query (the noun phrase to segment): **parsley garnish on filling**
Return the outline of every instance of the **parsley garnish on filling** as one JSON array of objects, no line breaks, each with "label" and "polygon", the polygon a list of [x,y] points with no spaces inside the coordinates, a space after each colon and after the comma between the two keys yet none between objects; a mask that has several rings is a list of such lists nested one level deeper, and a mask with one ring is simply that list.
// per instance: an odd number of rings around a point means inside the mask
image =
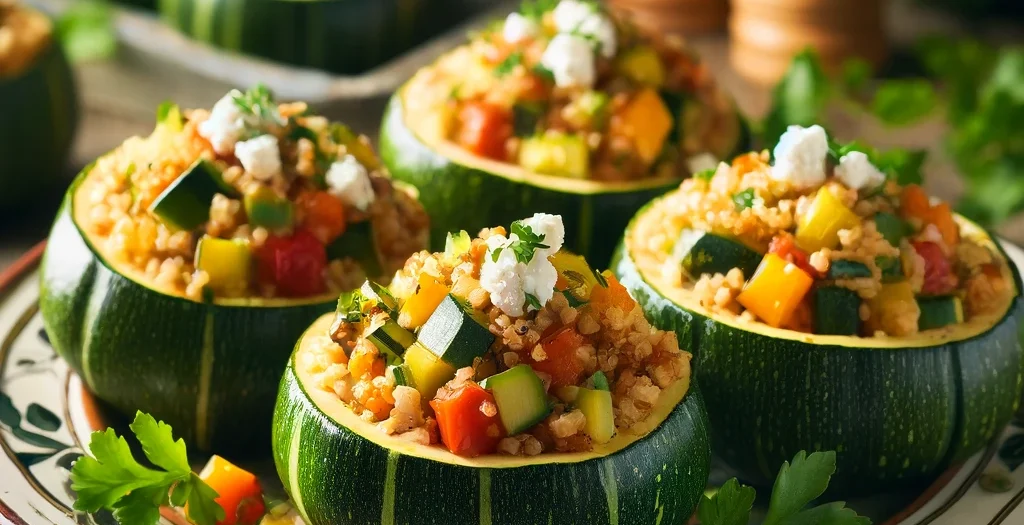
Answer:
[{"label": "parsley garnish on filling", "polygon": [[512,73],[515,69],[518,66],[522,63],[523,55],[521,51],[515,51],[507,56],[504,60],[495,67],[494,74],[499,77],[502,77]]},{"label": "parsley garnish on filling", "polygon": [[547,249],[550,247],[543,243],[546,234],[536,234],[531,227],[518,221],[514,221],[511,227],[511,233],[517,237],[514,241],[510,242],[507,246],[497,248],[493,250],[491,256],[493,262],[497,262],[502,251],[506,248],[511,249],[515,255],[517,261],[527,265],[532,260],[537,249]]},{"label": "parsley garnish on filling", "polygon": [[525,293],[525,302],[536,310],[542,310],[543,306],[537,297],[529,293]]},{"label": "parsley garnish on filling", "polygon": [[277,111],[277,107],[272,94],[268,88],[261,84],[259,84],[240,95],[233,96],[232,99],[238,108],[245,113],[256,117],[263,122],[268,122],[283,126],[285,123],[281,121],[281,117]]}]

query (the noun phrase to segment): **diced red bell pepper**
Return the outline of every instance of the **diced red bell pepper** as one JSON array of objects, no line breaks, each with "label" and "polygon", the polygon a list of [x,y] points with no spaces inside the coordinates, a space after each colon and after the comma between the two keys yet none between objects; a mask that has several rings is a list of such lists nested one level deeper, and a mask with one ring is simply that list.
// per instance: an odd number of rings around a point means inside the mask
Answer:
[{"label": "diced red bell pepper", "polygon": [[219,456],[213,455],[199,477],[219,494],[215,501],[225,510],[225,519],[220,521],[216,525],[252,525],[260,521],[265,513],[265,507],[262,496],[262,490],[256,476],[249,472],[236,466]]},{"label": "diced red bell pepper", "polygon": [[[769,245],[768,253],[772,253],[777,255],[784,260],[793,264],[813,277],[819,278],[823,276],[814,267],[809,264],[809,256],[806,252],[795,245],[794,238],[790,235],[778,235],[773,238]],[[744,276],[749,279],[750,276]]]},{"label": "diced red bell pepper", "polygon": [[[455,390],[441,389],[430,403],[435,413],[442,441],[451,452],[460,456],[473,457],[494,452],[500,439],[505,436],[495,401],[491,394],[474,382],[468,382]],[[493,414],[488,415],[485,410]]]},{"label": "diced red bell pepper", "polygon": [[270,236],[257,252],[258,271],[261,282],[275,285],[278,295],[290,297],[303,297],[325,292],[327,287],[323,276],[327,263],[327,257],[324,245],[310,232],[299,229],[289,236]]},{"label": "diced red bell pepper", "polygon": [[941,246],[934,242],[916,242],[912,244],[916,252],[925,260],[925,275],[921,293],[927,295],[943,295],[951,292],[956,288],[957,280],[953,272],[952,267]]},{"label": "diced red bell pepper", "polygon": [[482,102],[472,102],[465,104],[459,113],[460,128],[457,137],[458,144],[469,151],[482,156],[503,161],[506,157],[506,142],[512,136],[513,130],[511,112],[498,106]]},{"label": "diced red bell pepper", "polygon": [[557,329],[540,340],[540,344],[546,356],[544,360],[531,363],[531,367],[536,371],[545,373],[551,376],[552,387],[569,386],[577,385],[583,373],[583,364],[577,356],[577,349],[585,344],[585,339],[575,328],[567,326]]}]

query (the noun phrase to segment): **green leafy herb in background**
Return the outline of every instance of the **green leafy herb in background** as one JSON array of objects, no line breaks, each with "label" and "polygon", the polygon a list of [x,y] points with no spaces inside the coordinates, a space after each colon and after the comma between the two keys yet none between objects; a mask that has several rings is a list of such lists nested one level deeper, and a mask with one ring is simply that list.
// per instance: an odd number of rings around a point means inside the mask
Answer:
[{"label": "green leafy herb in background", "polygon": [[[824,121],[825,107],[834,101],[870,113],[889,126],[905,126],[942,111],[950,128],[943,144],[965,182],[965,193],[958,206],[959,211],[986,226],[993,226],[1024,209],[1024,136],[1020,123],[1024,121],[1024,48],[1014,47],[997,50],[975,41],[936,37],[923,39],[915,52],[926,72],[926,77],[879,80],[873,78],[872,67],[862,60],[853,60],[844,65],[836,80],[829,79],[824,73],[817,56],[809,50],[795,57],[788,71],[773,92],[772,107],[760,129],[761,144],[770,148],[790,124],[807,125]],[[921,169],[925,156],[924,151],[902,150],[878,151],[858,145],[880,169],[902,184],[921,182]]]},{"label": "green leafy herb in background", "polygon": [[76,62],[99,60],[113,56],[117,49],[117,40],[114,25],[114,12],[110,3],[104,0],[76,0],[70,4],[57,20],[55,26],[56,32],[69,59]]},{"label": "green leafy herb in background", "polygon": [[[810,508],[805,508],[824,493],[835,470],[835,453],[831,451],[808,454],[801,450],[791,461],[783,463],[773,487],[764,525],[807,525],[818,524],[841,525],[870,525],[871,521],[845,506],[843,502],[826,503]],[[701,525],[744,525],[748,523],[756,493],[753,488],[742,485],[734,478],[728,481],[714,494],[703,498],[697,511]]]},{"label": "green leafy herb in background", "polygon": [[75,462],[71,474],[71,486],[78,496],[73,506],[76,510],[93,513],[102,509],[111,510],[118,522],[123,524],[146,525],[158,523],[160,516],[160,507],[170,505],[177,507],[187,506],[187,518],[197,525],[214,525],[225,517],[224,509],[216,503],[217,493],[193,473],[187,459],[186,448],[182,439],[174,440],[170,425],[155,420],[151,415],[138,412],[130,428],[142,446],[144,455],[156,468],[145,467],[135,459],[125,439],[116,435],[113,429],[93,432],[89,445],[92,456],[84,456]]}]

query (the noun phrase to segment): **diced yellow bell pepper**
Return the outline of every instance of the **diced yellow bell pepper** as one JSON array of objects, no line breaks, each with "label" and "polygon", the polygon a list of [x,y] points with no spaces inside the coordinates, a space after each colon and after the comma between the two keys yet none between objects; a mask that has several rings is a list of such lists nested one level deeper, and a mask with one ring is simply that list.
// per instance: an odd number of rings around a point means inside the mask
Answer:
[{"label": "diced yellow bell pepper", "polygon": [[407,299],[400,311],[400,319],[403,327],[412,330],[423,325],[448,294],[448,288],[440,278],[425,272],[419,275],[417,291]]},{"label": "diced yellow bell pepper", "polygon": [[835,248],[839,243],[838,232],[842,229],[851,229],[860,223],[859,217],[842,203],[833,193],[823,186],[818,192],[806,214],[799,221],[795,235],[796,245],[810,254],[824,248]]},{"label": "diced yellow bell pepper", "polygon": [[589,300],[592,289],[599,283],[596,275],[583,256],[564,250],[560,250],[548,258],[558,272],[558,279],[555,286],[559,290],[568,290],[578,299],[582,301]]},{"label": "diced yellow bell pepper", "polygon": [[242,292],[248,287],[251,271],[251,251],[248,241],[241,239],[222,239],[205,235],[198,242],[195,258],[195,265],[197,269],[205,272],[209,278],[207,286],[216,292]]},{"label": "diced yellow bell pepper", "polygon": [[598,390],[583,388],[578,388],[575,404],[586,418],[584,430],[596,443],[606,443],[611,440],[615,433],[614,415],[611,392],[603,390]]},{"label": "diced yellow bell pepper", "polygon": [[617,70],[625,77],[639,84],[656,88],[660,88],[665,83],[665,70],[660,57],[652,47],[645,45],[638,45],[621,55],[616,64]]},{"label": "diced yellow bell pepper", "polygon": [[787,323],[813,284],[813,278],[804,271],[775,254],[770,253],[765,256],[752,277],[747,283],[737,298],[739,303],[767,324],[776,327],[780,327]]},{"label": "diced yellow bell pepper", "polygon": [[651,88],[646,88],[637,95],[625,108],[621,116],[623,127],[623,132],[632,139],[639,156],[645,163],[650,164],[654,162],[660,154],[674,122],[672,115],[657,91]]},{"label": "diced yellow bell pepper", "polygon": [[413,383],[425,401],[433,399],[438,389],[455,376],[455,369],[450,365],[442,361],[434,354],[418,343],[414,343],[406,351],[403,356],[404,363],[408,366],[413,379]]},{"label": "diced yellow bell pepper", "polygon": [[586,178],[588,173],[589,159],[589,150],[583,138],[578,135],[558,134],[550,133],[542,136],[530,137],[522,141],[520,148],[518,161],[521,166],[530,171],[543,174],[575,178]]},{"label": "diced yellow bell pepper", "polygon": [[876,295],[867,301],[871,313],[866,324],[871,332],[881,330],[893,336],[907,335],[918,328],[918,317],[908,318],[907,312],[919,309],[912,286],[908,280],[892,283],[884,284]]}]

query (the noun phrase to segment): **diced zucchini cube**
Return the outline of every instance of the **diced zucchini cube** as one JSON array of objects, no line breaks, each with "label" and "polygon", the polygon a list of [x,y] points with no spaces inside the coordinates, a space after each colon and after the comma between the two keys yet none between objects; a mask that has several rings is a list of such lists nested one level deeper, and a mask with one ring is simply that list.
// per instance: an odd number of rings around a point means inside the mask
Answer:
[{"label": "diced zucchini cube", "polygon": [[411,332],[400,326],[396,321],[389,319],[382,324],[372,327],[370,331],[366,334],[367,339],[374,344],[389,363],[400,363],[406,351],[415,341],[415,335]]},{"label": "diced zucchini cube", "polygon": [[294,206],[287,198],[279,195],[271,188],[267,186],[259,186],[256,190],[244,195],[244,209],[251,225],[266,228],[273,230],[287,228],[292,225],[294,216]]},{"label": "diced zucchini cube", "polygon": [[600,390],[580,388],[576,400],[576,406],[586,417],[585,433],[596,443],[605,443],[611,440],[615,433],[614,416],[611,393],[606,390]]},{"label": "diced zucchini cube", "polygon": [[439,359],[431,352],[417,342],[411,345],[406,351],[404,357],[404,365],[408,366],[412,381],[424,400],[433,399],[438,389],[455,376],[455,368]]},{"label": "diced zucchini cube", "polygon": [[472,365],[474,359],[485,354],[495,339],[487,327],[482,313],[476,311],[451,294],[448,294],[441,302],[420,329],[418,336],[419,343],[442,360],[455,368],[459,368]]},{"label": "diced zucchini cube", "polygon": [[530,366],[525,364],[521,364],[486,379],[485,386],[494,396],[502,423],[508,435],[512,436],[524,432],[544,419],[551,411],[543,383]]}]

